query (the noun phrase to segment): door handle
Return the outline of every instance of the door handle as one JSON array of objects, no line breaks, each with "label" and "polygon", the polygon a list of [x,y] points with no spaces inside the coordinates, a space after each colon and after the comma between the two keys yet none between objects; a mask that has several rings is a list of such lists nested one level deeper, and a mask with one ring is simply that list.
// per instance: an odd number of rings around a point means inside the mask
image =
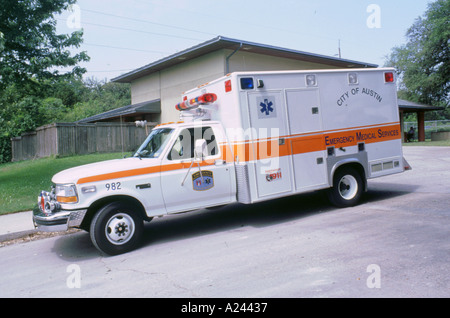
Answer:
[{"label": "door handle", "polygon": [[215,161],[215,166],[220,166],[226,164],[226,162],[222,159],[218,159],[216,160]]}]

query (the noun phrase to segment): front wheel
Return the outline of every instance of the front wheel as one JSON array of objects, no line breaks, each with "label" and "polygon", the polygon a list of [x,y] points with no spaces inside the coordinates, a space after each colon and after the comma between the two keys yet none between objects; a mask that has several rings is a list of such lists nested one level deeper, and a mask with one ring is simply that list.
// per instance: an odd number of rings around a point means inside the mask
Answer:
[{"label": "front wheel", "polygon": [[136,248],[140,241],[143,231],[143,220],[136,211],[132,207],[121,202],[114,202],[100,209],[93,219],[90,226],[90,233],[91,239],[96,248],[105,254],[116,255],[130,251]]},{"label": "front wheel", "polygon": [[355,169],[351,168],[344,168],[336,172],[333,181],[333,187],[328,190],[328,196],[332,204],[338,207],[348,207],[356,205],[359,201],[362,195],[363,191],[363,181],[361,176]]}]

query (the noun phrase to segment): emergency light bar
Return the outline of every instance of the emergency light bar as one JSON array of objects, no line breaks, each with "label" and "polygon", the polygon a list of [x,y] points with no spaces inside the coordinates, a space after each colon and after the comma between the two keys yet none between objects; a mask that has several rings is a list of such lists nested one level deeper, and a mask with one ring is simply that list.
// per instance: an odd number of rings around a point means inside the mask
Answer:
[{"label": "emergency light bar", "polygon": [[175,108],[180,111],[191,109],[197,107],[201,105],[205,105],[213,103],[217,100],[217,95],[213,93],[207,93],[202,95],[195,98],[190,99],[177,104]]}]

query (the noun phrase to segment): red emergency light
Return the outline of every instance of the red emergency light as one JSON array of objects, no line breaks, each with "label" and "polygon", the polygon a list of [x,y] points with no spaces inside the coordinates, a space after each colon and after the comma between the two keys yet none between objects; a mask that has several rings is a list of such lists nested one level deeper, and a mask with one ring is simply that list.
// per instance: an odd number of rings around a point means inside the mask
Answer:
[{"label": "red emergency light", "polygon": [[232,85],[231,80],[227,80],[225,83],[225,92],[230,92],[232,89]]},{"label": "red emergency light", "polygon": [[189,99],[177,104],[175,108],[180,111],[189,109],[197,107],[201,105],[205,105],[213,103],[217,100],[217,95],[213,93],[207,93],[202,95],[195,98]]},{"label": "red emergency light", "polygon": [[384,74],[385,78],[385,82],[388,83],[393,83],[394,81],[394,73],[392,72],[385,72]]}]

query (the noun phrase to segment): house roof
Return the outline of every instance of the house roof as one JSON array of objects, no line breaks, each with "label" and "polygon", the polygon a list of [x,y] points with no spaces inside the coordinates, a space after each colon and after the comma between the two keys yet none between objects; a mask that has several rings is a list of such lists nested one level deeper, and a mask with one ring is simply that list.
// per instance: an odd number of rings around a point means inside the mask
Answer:
[{"label": "house roof", "polygon": [[113,82],[128,83],[139,78],[201,56],[221,49],[237,50],[242,49],[249,52],[304,61],[345,68],[365,68],[367,67],[374,68],[378,65],[316,54],[295,50],[268,45],[245,41],[219,36],[215,38],[169,56],[112,79]]},{"label": "house roof", "polygon": [[77,121],[76,123],[89,123],[101,121],[110,119],[130,116],[135,115],[146,114],[150,114],[161,113],[161,103],[159,99],[156,100],[148,101],[132,105],[129,105],[118,108],[99,114]]}]

